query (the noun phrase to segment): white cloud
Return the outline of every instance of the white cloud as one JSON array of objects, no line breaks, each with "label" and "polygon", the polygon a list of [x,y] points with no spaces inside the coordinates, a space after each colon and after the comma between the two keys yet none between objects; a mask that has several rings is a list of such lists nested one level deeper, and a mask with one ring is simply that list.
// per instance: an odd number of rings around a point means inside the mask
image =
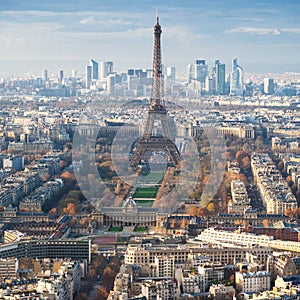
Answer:
[{"label": "white cloud", "polygon": [[95,23],[95,21],[94,17],[89,17],[85,18],[81,20],[80,19],[80,24],[85,25],[91,25]]},{"label": "white cloud", "polygon": [[257,27],[259,28],[251,27],[238,27],[240,28],[235,28],[225,31],[225,33],[229,34],[240,33],[244,33],[260,35],[280,35],[284,33],[293,33],[300,34],[300,28],[267,28]]},{"label": "white cloud", "polygon": [[264,18],[252,17],[241,17],[237,16],[231,17],[226,17],[225,15],[224,19],[226,19],[234,21],[243,21],[258,22],[262,22],[266,20]]},{"label": "white cloud", "polygon": [[129,25],[133,23],[119,18],[115,19],[107,19],[101,18],[101,19],[90,16],[88,17],[84,18],[78,22],[82,25],[94,25],[92,26],[99,25],[109,25],[107,26],[114,25]]}]

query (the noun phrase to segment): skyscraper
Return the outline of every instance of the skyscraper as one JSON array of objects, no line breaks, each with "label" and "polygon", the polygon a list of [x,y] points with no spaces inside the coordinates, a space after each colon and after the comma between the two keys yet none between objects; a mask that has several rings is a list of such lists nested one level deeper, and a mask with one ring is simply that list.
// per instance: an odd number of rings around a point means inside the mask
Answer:
[{"label": "skyscraper", "polygon": [[71,81],[72,83],[70,93],[71,91],[71,96],[76,96],[77,92],[76,94],[77,80],[77,74],[76,70],[73,69],[72,72]]},{"label": "skyscraper", "polygon": [[48,79],[48,70],[45,69],[44,71],[43,69],[42,78],[44,81],[48,81],[49,77]]},{"label": "skyscraper", "polygon": [[270,94],[274,94],[274,79],[272,78],[264,78],[264,93],[270,95]]},{"label": "skyscraper", "polygon": [[168,79],[175,80],[176,76],[176,68],[174,67],[167,67],[166,70],[166,76]]},{"label": "skyscraper", "polygon": [[216,89],[216,93],[219,95],[224,95],[225,93],[225,64],[221,64],[219,60],[216,60],[215,63],[215,69],[214,67],[215,73]]},{"label": "skyscraper", "polygon": [[239,66],[237,62],[237,58],[234,58],[232,62],[232,70],[230,78],[230,94],[233,95],[239,96],[243,94],[243,71],[242,67]]},{"label": "skyscraper", "polygon": [[88,65],[86,67],[85,82],[85,84],[86,88],[90,88],[91,83],[92,79],[92,66]]},{"label": "skyscraper", "polygon": [[186,71],[187,77],[187,82],[190,83],[194,78],[194,65],[192,64],[188,64],[187,67]]},{"label": "skyscraper", "polygon": [[196,60],[196,62],[194,66],[194,79],[201,82],[201,83],[205,83],[205,80],[208,75],[208,66],[205,62],[205,60]]},{"label": "skyscraper", "polygon": [[58,73],[58,79],[59,83],[63,83],[62,82],[64,76],[64,74],[63,70],[60,70]]},{"label": "skyscraper", "polygon": [[216,78],[213,76],[208,76],[206,79],[205,85],[205,89],[206,93],[207,94],[211,95],[215,93],[216,89]]},{"label": "skyscraper", "polygon": [[76,80],[77,76],[77,71],[73,69],[72,72],[72,78],[75,78]]},{"label": "skyscraper", "polygon": [[100,64],[100,80],[103,81],[109,74],[113,73],[113,62],[109,61],[101,61]]},{"label": "skyscraper", "polygon": [[92,68],[91,75],[92,73],[92,80],[98,80],[98,64],[95,60],[91,59],[90,60],[90,65]]},{"label": "skyscraper", "polygon": [[107,76],[107,95],[112,96],[116,95],[115,94],[115,87],[116,81],[115,74],[111,74]]}]

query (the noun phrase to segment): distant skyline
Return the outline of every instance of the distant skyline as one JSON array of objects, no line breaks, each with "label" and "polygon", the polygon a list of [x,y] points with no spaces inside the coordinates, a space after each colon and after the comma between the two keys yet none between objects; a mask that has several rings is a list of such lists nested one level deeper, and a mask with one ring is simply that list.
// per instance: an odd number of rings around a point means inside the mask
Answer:
[{"label": "distant skyline", "polygon": [[155,10],[159,9],[160,21],[162,26],[163,64],[174,66],[183,73],[186,65],[197,59],[205,59],[210,66],[216,58],[227,64],[228,73],[232,58],[237,57],[240,64],[246,72],[300,72],[300,2],[292,0],[235,1],[223,0],[157,1],[135,0],[129,1],[117,0],[113,1],[81,0],[74,1],[0,0],[0,73],[22,73],[47,69],[53,70],[62,68],[69,72],[72,68],[83,71],[90,58],[97,60],[112,60],[117,71],[132,67],[147,68],[152,67],[153,27],[155,20]]}]

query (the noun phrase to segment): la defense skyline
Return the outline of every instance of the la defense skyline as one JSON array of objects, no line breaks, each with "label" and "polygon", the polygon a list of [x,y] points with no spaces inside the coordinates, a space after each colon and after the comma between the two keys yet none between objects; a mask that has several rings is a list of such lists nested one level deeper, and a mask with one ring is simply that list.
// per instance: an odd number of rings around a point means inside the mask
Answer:
[{"label": "la defense skyline", "polygon": [[[144,63],[135,62],[136,57],[133,52],[129,58],[130,62],[122,60],[122,51],[116,55],[112,55],[108,52],[98,55],[88,55],[84,58],[74,60],[70,59],[61,60],[58,55],[57,59],[23,60],[22,57],[18,57],[18,61],[14,61],[9,59],[1,62],[2,68],[0,66],[0,74],[12,76],[21,76],[25,74],[30,75],[38,75],[43,70],[47,70],[47,74],[56,74],[60,70],[64,70],[64,75],[73,75],[74,71],[80,76],[90,77],[93,80],[101,79],[111,72],[114,65],[114,72],[122,72],[131,69],[151,69],[151,65],[150,60],[147,65]],[[288,65],[283,71],[279,71],[281,60],[276,59],[274,63],[263,63],[255,62],[255,60],[249,61],[241,59],[239,55],[235,55],[229,51],[220,51],[220,55],[207,57],[204,52],[211,47],[208,43],[200,47],[197,55],[186,59],[186,62],[168,61],[168,55],[163,63],[163,68],[169,66],[175,67],[180,77],[187,76],[187,69],[193,59],[196,64],[205,64],[211,68],[207,71],[213,72],[217,71],[224,72],[223,65],[227,69],[226,73],[235,72],[235,76],[239,77],[241,73],[245,70],[246,73],[257,74],[266,74],[292,72],[297,72],[298,70],[289,69]],[[176,51],[176,48],[172,48],[164,47],[170,52]],[[242,62],[243,68],[237,63],[237,59]],[[8,71],[11,67],[15,70],[11,73]],[[220,87],[220,94],[222,94],[223,87]],[[240,77],[234,80],[241,81]],[[85,65],[87,60],[89,60],[89,64]],[[118,47],[115,47],[114,51],[118,50]],[[105,64],[108,62],[109,66],[100,64]],[[228,56],[232,57],[228,61]],[[274,66],[279,68],[274,70]],[[100,47],[100,53],[103,51]],[[235,94],[239,94],[238,90]],[[84,51],[80,56],[83,56]],[[29,65],[32,67],[25,67]],[[7,70],[5,66],[8,66]]]},{"label": "la defense skyline", "polygon": [[[43,70],[47,70],[49,74],[55,74],[60,70],[64,70],[64,75],[71,75],[75,69],[77,75],[86,76],[86,73],[91,72],[90,79],[101,79],[114,68],[114,72],[123,72],[129,69],[152,69],[150,60],[147,64],[135,62],[135,56],[133,52],[129,62],[122,60],[119,55],[113,56],[109,54],[91,55],[87,54],[86,58],[71,60],[67,59],[63,60],[58,59],[28,60],[22,60],[22,58],[18,58],[18,61],[6,60],[8,61],[1,61],[0,74],[4,74],[10,76],[21,76],[25,74],[32,75],[38,75]],[[201,53],[204,48],[209,48],[209,45],[203,45],[203,49],[200,48],[197,55],[189,58],[184,62],[169,62],[167,54],[162,64],[163,68],[172,66],[176,68],[176,72],[181,78],[187,75],[187,69],[193,60],[195,64],[203,64],[203,60],[209,68],[208,71],[214,72],[218,69],[217,64],[222,69],[224,64],[227,73],[235,72],[237,77],[242,72],[253,74],[271,74],[296,73],[300,70],[297,68],[290,68],[290,66],[295,67],[296,63],[289,66],[284,64],[285,68],[282,68],[280,59],[275,60],[274,63],[261,63],[254,61],[249,61],[241,59],[239,55],[234,55],[226,51],[226,55],[220,50],[220,54],[214,57],[208,57]],[[230,60],[223,58],[231,56]],[[169,51],[177,51],[174,49],[169,49]],[[242,67],[238,64],[240,63],[244,66]],[[12,73],[8,70],[12,68]],[[89,61],[88,65],[85,63]],[[101,48],[99,52],[101,53]],[[237,78],[236,80],[241,80]]]},{"label": "la defense skyline", "polygon": [[[120,52],[116,55],[112,55],[110,51],[97,55],[88,55],[89,53],[84,50],[81,54],[81,58],[73,60],[69,59],[60,60],[58,56],[53,59],[23,59],[21,55],[16,61],[9,59],[1,62],[2,68],[0,66],[0,75],[21,76],[25,74],[30,75],[36,75],[40,73],[40,70],[47,70],[48,74],[55,74],[60,70],[64,70],[64,74],[70,76],[75,70],[77,75],[88,77],[92,80],[101,79],[112,70],[114,64],[114,71],[121,72],[131,69],[151,69],[151,65],[150,60],[147,64],[136,61],[136,56],[134,51],[135,47],[132,47],[133,53],[125,60],[121,58],[123,54],[120,46]],[[210,66],[209,71],[214,72],[217,68],[221,73],[224,65],[228,74],[230,68],[237,73],[233,76],[238,76],[244,69],[246,73],[258,74],[294,72],[298,72],[298,69],[294,70],[287,66],[279,72],[281,60],[277,59],[272,63],[260,63],[251,58],[251,61],[243,59],[243,53],[238,53],[241,55],[236,55],[236,51],[231,53],[229,50],[222,51],[213,57],[205,55],[205,51],[211,48],[210,44],[205,44],[200,47],[195,47],[195,49],[199,48],[198,54],[185,59],[185,62],[180,61],[170,61],[168,55],[163,63],[163,70],[165,66],[171,66],[176,68],[177,74],[180,74],[180,77],[187,76],[187,68],[192,60],[201,65],[204,60],[206,65]],[[168,47],[164,46],[168,53],[177,52],[176,48]],[[102,66],[100,65],[107,62],[111,65],[109,66]],[[237,61],[242,62],[243,68],[238,65]],[[114,47],[114,51],[118,51],[119,47]],[[99,53],[103,52],[100,46]],[[87,60],[89,60],[89,64],[85,65]],[[221,50],[221,45],[217,49]],[[13,72],[8,71],[13,68]],[[143,38],[140,44],[143,44]],[[220,91],[222,94],[223,87]],[[85,58],[85,51],[87,54]],[[230,60],[227,58],[231,56]],[[278,69],[274,68],[276,65]],[[87,76],[91,71],[92,73]],[[105,40],[102,42],[105,44]],[[240,80],[238,77],[236,80]],[[182,56],[187,57],[187,55]],[[25,66],[30,65],[30,67]]]}]

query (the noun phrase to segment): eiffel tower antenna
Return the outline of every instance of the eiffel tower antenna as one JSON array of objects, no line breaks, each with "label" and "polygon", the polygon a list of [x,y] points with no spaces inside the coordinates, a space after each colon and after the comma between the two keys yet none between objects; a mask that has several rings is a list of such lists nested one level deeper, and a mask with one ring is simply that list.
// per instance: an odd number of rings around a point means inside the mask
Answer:
[{"label": "eiffel tower antenna", "polygon": [[[162,30],[159,23],[158,10],[156,13],[156,23],[154,26],[154,39],[153,62],[153,71],[152,94],[150,101],[150,105],[148,113],[148,117],[143,136],[137,140],[134,152],[130,162],[131,168],[136,168],[141,161],[147,162],[152,152],[159,151],[164,151],[167,155],[167,160],[172,162],[177,167],[181,159],[180,154],[176,146],[171,139],[171,135],[167,119],[167,112],[163,98],[162,91],[162,68],[161,45],[161,36]],[[162,126],[163,136],[153,136],[153,129],[154,121],[160,121]]]}]

